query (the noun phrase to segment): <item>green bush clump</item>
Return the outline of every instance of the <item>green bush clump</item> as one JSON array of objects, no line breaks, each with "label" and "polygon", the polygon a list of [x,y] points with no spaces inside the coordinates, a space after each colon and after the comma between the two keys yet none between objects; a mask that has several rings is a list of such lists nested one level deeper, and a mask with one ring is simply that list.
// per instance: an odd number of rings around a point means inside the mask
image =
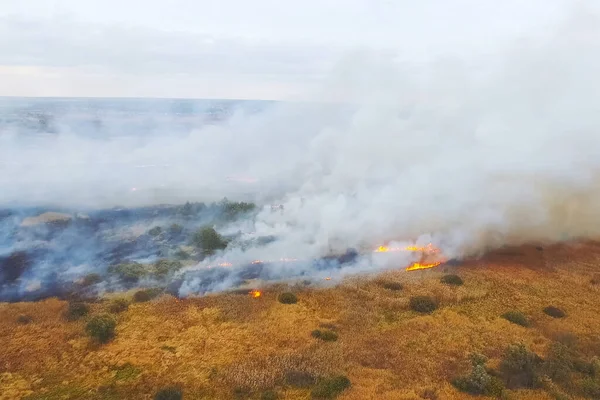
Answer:
[{"label": "green bush clump", "polygon": [[307,388],[313,386],[317,381],[314,375],[308,372],[294,370],[290,370],[285,373],[285,383],[290,386],[298,388]]},{"label": "green bush clump", "polygon": [[580,388],[581,392],[587,397],[591,399],[600,399],[600,380],[588,377],[581,381]]},{"label": "green bush clump", "polygon": [[144,289],[140,290],[135,293],[134,292],[133,298],[134,302],[146,302],[151,300],[159,296],[162,292],[163,291],[159,288],[150,288],[148,289]]},{"label": "green bush clump", "polygon": [[210,227],[204,227],[199,230],[193,235],[192,240],[192,244],[196,247],[202,250],[203,254],[206,256],[214,254],[218,250],[222,250],[227,247],[228,243],[214,228]]},{"label": "green bush clump", "polygon": [[460,286],[464,283],[461,277],[457,275],[453,274],[448,274],[450,275],[446,275],[441,278],[440,282],[444,284],[456,286]]},{"label": "green bush clump", "polygon": [[329,330],[318,330],[318,329],[311,332],[311,336],[317,339],[318,339],[329,342],[337,341],[338,337],[338,334]]},{"label": "green bush clump", "polygon": [[152,228],[148,231],[149,236],[155,237],[159,236],[162,232],[162,227],[158,226],[156,226]]},{"label": "green bush clump", "polygon": [[26,325],[33,322],[33,318],[31,316],[27,315],[19,315],[17,318],[17,323],[21,324],[22,325]]},{"label": "green bush clump", "polygon": [[525,327],[529,327],[530,323],[526,316],[521,312],[519,311],[508,311],[502,315],[502,319],[503,318],[515,324]]},{"label": "green bush clump", "polygon": [[107,314],[95,316],[86,324],[86,330],[89,335],[96,340],[101,343],[106,343],[113,339],[115,335],[116,321],[111,315]]},{"label": "green bush clump", "polygon": [[554,306],[549,306],[545,308],[544,307],[543,312],[546,314],[554,318],[562,318],[566,316],[566,313],[562,310]]},{"label": "green bush clump", "polygon": [[351,386],[350,380],[345,376],[337,376],[332,378],[324,379],[318,381],[316,386],[312,389],[311,394],[311,399],[334,399]]},{"label": "green bush clump", "polygon": [[128,310],[129,304],[129,302],[125,299],[120,298],[122,299],[116,299],[111,302],[108,308],[111,313],[120,313]]},{"label": "green bush clump", "polygon": [[570,381],[571,374],[575,367],[574,366],[573,355],[570,349],[565,345],[558,343],[551,344],[546,358],[544,363],[543,370],[544,374],[550,378],[553,382],[560,383],[564,383]]},{"label": "green bush clump", "polygon": [[524,344],[510,345],[506,350],[500,365],[500,370],[509,388],[535,388],[539,386],[540,380],[540,370],[543,360],[536,354],[528,350]]},{"label": "green bush clump", "polygon": [[108,270],[109,273],[117,275],[121,280],[128,282],[137,282],[141,278],[148,275],[148,270],[144,265],[137,262],[131,262],[127,263],[123,263],[111,266]]},{"label": "green bush clump", "polygon": [[278,297],[278,301],[283,304],[293,304],[297,303],[297,297],[294,293],[288,292],[283,292],[285,293],[281,293]]},{"label": "green bush clump", "polygon": [[412,310],[423,314],[427,314],[431,313],[437,309],[437,305],[436,301],[432,298],[428,296],[415,296],[410,298],[409,305]]},{"label": "green bush clump", "polygon": [[155,263],[154,270],[155,276],[159,278],[164,278],[177,271],[183,267],[183,264],[179,261],[175,260],[161,259]]},{"label": "green bush clump", "polygon": [[460,377],[455,379],[451,382],[459,391],[475,395],[496,396],[500,396],[504,390],[504,384],[498,377],[491,375],[484,365],[487,361],[487,357],[481,354],[475,353],[471,355],[472,371],[468,376]]},{"label": "green bush clump", "polygon": [[186,251],[182,249],[180,249],[175,253],[175,257],[179,260],[186,260],[190,259],[191,255]]},{"label": "green bush clump", "polygon": [[99,274],[95,273],[91,273],[89,274],[85,275],[81,282],[81,285],[85,287],[91,286],[101,282],[102,278]]},{"label": "green bush clump", "polygon": [[155,394],[154,399],[155,400],[182,400],[183,398],[183,393],[181,389],[177,387],[173,386],[169,387],[167,387],[160,390]]},{"label": "green bush clump", "polygon": [[270,390],[271,391],[266,391],[262,393],[260,399],[263,400],[278,400],[279,398],[277,392]]},{"label": "green bush clump", "polygon": [[184,229],[183,226],[175,223],[169,226],[169,234],[173,236],[177,236],[182,234]]},{"label": "green bush clump", "polygon": [[384,282],[380,285],[385,289],[393,291],[400,291],[403,289],[403,285],[401,283],[397,282]]},{"label": "green bush clump", "polygon": [[243,202],[230,202],[225,197],[220,204],[221,205],[223,214],[226,219],[233,219],[239,216],[239,215],[247,213],[254,210],[257,206],[253,203]]},{"label": "green bush clump", "polygon": [[66,312],[66,318],[70,321],[74,321],[79,319],[85,316],[89,313],[89,307],[85,303],[77,301],[69,302],[68,308]]}]

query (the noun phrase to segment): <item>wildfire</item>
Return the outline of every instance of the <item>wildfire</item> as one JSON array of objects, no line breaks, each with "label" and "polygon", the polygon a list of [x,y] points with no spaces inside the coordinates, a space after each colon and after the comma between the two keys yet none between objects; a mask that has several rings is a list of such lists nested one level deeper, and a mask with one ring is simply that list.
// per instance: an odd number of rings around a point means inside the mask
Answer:
[{"label": "wildfire", "polygon": [[438,262],[427,264],[423,264],[419,262],[416,262],[406,268],[406,271],[411,271],[427,269],[433,268],[438,266],[443,262]]},{"label": "wildfire", "polygon": [[415,262],[406,268],[406,271],[412,271],[419,270],[428,269],[436,267],[440,265],[445,261],[444,259],[440,260],[439,258],[434,261],[427,261],[428,256],[434,255],[438,255],[440,253],[440,249],[439,249],[430,243],[425,246],[420,246],[412,245],[401,248],[399,247],[391,247],[383,245],[379,246],[373,252],[380,253],[404,251],[417,252],[423,253],[419,262]]},{"label": "wildfire", "polygon": [[250,293],[250,294],[253,298],[257,298],[261,297],[262,293],[260,290],[252,290]]}]

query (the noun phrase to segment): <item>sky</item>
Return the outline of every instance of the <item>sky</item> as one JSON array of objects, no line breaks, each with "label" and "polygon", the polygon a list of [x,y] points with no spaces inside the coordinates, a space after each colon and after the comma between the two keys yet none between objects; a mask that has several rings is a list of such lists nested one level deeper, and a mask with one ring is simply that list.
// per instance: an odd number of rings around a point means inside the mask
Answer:
[{"label": "sky", "polygon": [[417,2],[404,0],[316,0],[290,1],[262,0],[169,0],[0,0],[0,96],[238,98],[282,100],[300,98],[317,89],[331,74],[349,52],[366,49],[396,60],[418,64],[442,55],[469,56],[494,53],[494,49],[533,30],[541,31],[567,14],[567,5],[575,3],[567,0],[453,0],[422,0]]}]

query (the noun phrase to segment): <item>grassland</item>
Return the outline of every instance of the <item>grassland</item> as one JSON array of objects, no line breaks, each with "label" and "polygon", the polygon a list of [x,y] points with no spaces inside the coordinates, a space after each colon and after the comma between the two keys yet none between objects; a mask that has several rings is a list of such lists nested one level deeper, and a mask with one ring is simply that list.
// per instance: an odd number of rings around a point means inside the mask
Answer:
[{"label": "grassland", "polygon": [[[64,316],[68,303],[57,299],[0,305],[0,399],[151,399],[159,389],[173,385],[182,387],[185,399],[260,399],[266,390],[274,390],[281,399],[299,400],[310,399],[312,383],[303,378],[347,375],[352,386],[339,395],[338,400],[465,399],[476,398],[459,391],[449,382],[471,371],[470,354],[484,353],[491,369],[498,366],[508,345],[522,342],[532,351],[545,358],[551,343],[562,342],[585,361],[600,355],[600,286],[595,280],[600,272],[600,245],[588,244],[550,246],[541,250],[531,246],[502,252],[456,266],[416,272],[392,271],[376,276],[349,279],[339,286],[318,289],[284,285],[265,287],[259,298],[244,294],[225,294],[180,300],[165,294],[149,302],[133,303],[116,314],[116,337],[106,345],[94,342],[86,333],[86,321],[95,315],[111,312],[110,297],[89,304],[90,313],[78,321],[68,321]],[[506,390],[503,397],[517,399],[579,398],[577,388],[583,377],[573,371],[570,376],[573,391],[550,382],[538,389]],[[411,296],[432,296],[440,306],[429,315],[409,310]],[[527,328],[500,317],[508,311],[521,311],[530,322]],[[447,273],[457,274],[465,281],[461,287],[440,283],[440,278]],[[312,333],[316,328],[338,333],[335,341],[318,340]],[[553,318],[542,311],[550,304],[567,312],[565,318]],[[277,297],[288,290],[299,298],[296,304],[282,304]],[[131,293],[120,295],[131,299]]]}]

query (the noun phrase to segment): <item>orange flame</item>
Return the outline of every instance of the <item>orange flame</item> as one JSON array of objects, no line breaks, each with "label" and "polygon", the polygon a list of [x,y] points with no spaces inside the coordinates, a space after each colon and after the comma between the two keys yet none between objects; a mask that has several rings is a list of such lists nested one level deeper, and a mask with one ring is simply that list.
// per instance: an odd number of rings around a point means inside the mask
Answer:
[{"label": "orange flame", "polygon": [[253,298],[257,298],[261,297],[262,293],[260,290],[252,290],[250,293],[250,294]]},{"label": "orange flame", "polygon": [[425,246],[419,246],[413,245],[407,246],[403,248],[394,248],[383,245],[381,245],[373,251],[378,253],[385,252],[391,252],[404,251],[419,252],[423,253],[419,262],[415,262],[410,265],[406,268],[406,271],[411,271],[427,269],[433,268],[438,266],[442,264],[446,260],[437,260],[433,262],[426,262],[425,259],[430,255],[440,254],[440,249],[434,246],[430,243]]},{"label": "orange flame", "polygon": [[427,264],[423,264],[419,262],[415,262],[408,267],[407,266],[406,271],[411,271],[428,269],[433,268],[438,266],[443,262],[438,262]]}]

